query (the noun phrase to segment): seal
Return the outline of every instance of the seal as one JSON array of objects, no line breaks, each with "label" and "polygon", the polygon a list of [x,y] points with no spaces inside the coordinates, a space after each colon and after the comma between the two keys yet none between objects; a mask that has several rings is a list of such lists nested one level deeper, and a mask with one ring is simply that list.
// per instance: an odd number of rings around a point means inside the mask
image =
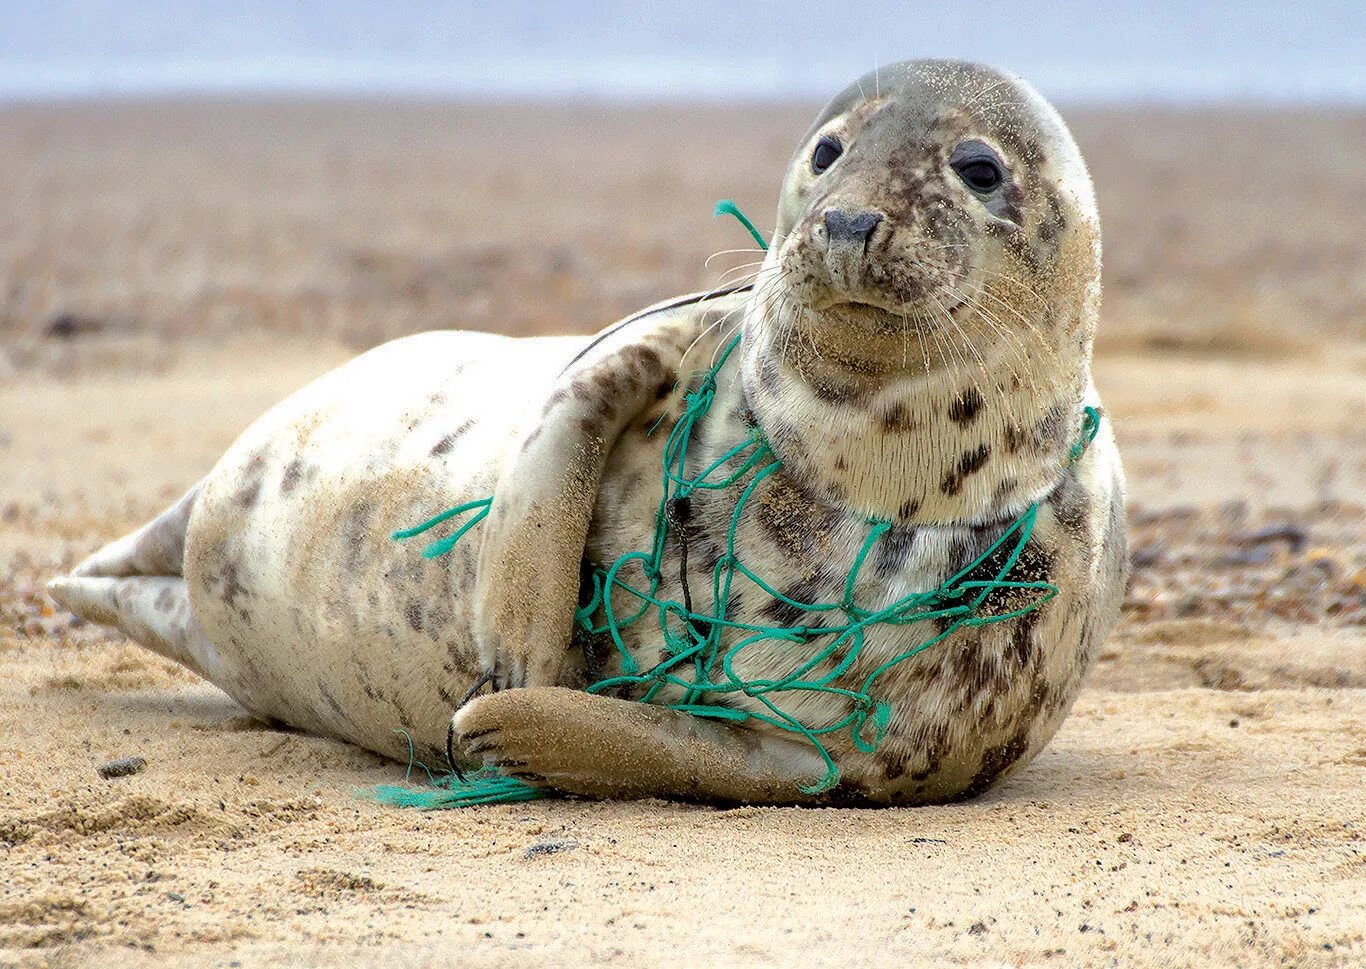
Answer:
[{"label": "seal", "polygon": [[[1122,468],[1107,424],[1077,461],[1068,460],[1087,408],[1100,408],[1089,367],[1100,302],[1100,222],[1083,158],[1058,113],[1023,80],[976,64],[926,60],[902,62],[856,81],[825,108],[800,143],[785,175],[771,247],[750,285],[660,303],[589,338],[514,339],[466,332],[424,333],[377,347],[293,395],[253,424],[181,502],[49,585],[60,603],[198,671],[259,717],[344,739],[392,757],[453,755],[461,765],[492,764],[526,781],[589,797],[667,797],[721,802],[923,804],[977,795],[1030,760],[1056,732],[1118,610],[1127,572]],[[829,742],[842,776],[833,790],[807,792],[825,767],[812,747],[756,718],[710,719],[582,688],[621,664],[572,625],[589,573],[653,541],[664,434],[655,434],[737,332],[742,341],[717,372],[714,399],[688,459],[702,468],[757,431],[782,463],[757,486],[741,516],[721,493],[698,491],[679,515],[687,549],[670,548],[659,595],[705,599],[728,539],[781,596],[737,584],[725,615],[756,626],[794,624],[793,602],[838,601],[873,518],[890,525],[858,576],[858,600],[874,606],[933,588],[978,561],[1035,502],[1035,526],[1009,577],[1056,585],[1058,596],[1013,620],[966,629],[887,671],[878,686],[891,711],[882,742],[869,752],[848,739]],[[492,494],[486,519],[446,557],[428,561],[390,532]],[[870,628],[856,662],[833,683],[853,683],[937,629],[935,621]],[[782,674],[792,663],[777,647],[749,650],[736,660],[746,681]],[[837,692],[802,698],[803,723],[833,722],[843,714]],[[658,624],[637,623],[622,632],[633,655],[660,655]],[[757,699],[739,692],[726,700],[739,712],[760,710]]]}]

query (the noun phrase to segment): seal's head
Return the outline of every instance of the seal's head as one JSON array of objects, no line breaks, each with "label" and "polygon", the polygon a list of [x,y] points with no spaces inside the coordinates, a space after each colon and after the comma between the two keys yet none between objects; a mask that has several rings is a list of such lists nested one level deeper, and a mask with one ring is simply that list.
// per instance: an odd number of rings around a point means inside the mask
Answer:
[{"label": "seal's head", "polygon": [[774,240],[776,265],[787,279],[786,291],[802,311],[792,321],[805,329],[901,330],[906,322],[926,329],[963,323],[945,316],[978,304],[990,307],[1003,278],[1033,289],[1062,287],[1083,292],[1095,282],[1099,268],[1098,220],[1091,185],[1080,152],[1056,111],[1023,80],[981,66],[954,61],[905,61],[863,76],[829,103],[803,138],[789,167],[781,197]]},{"label": "seal's head", "polygon": [[[1100,232],[1092,185],[1079,150],[1056,110],[1024,81],[993,69],[961,62],[919,60],[884,67],[854,82],[825,108],[800,143],[785,177],[772,241],[747,319],[746,383],[756,414],[787,465],[805,469],[813,485],[835,500],[905,520],[955,520],[993,514],[1057,478],[1059,459],[1077,431],[1099,305]],[[926,456],[953,456],[952,468],[927,468]],[[828,469],[821,454],[842,452]]]}]

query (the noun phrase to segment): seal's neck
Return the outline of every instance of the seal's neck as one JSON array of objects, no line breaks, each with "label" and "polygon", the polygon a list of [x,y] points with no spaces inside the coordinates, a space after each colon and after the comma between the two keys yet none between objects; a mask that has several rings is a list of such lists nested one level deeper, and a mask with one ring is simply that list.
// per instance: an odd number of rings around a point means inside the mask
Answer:
[{"label": "seal's neck", "polygon": [[886,347],[887,334],[866,333],[841,350],[767,324],[762,310],[752,308],[746,320],[741,371],[746,400],[785,469],[833,503],[868,515],[905,523],[987,522],[1015,513],[1056,486],[1069,447],[1079,433],[1082,407],[1089,393],[1090,326],[1057,313],[1051,329],[1033,345],[1017,339],[951,346],[939,335],[940,356],[921,355],[919,336],[911,341],[908,358],[902,351],[902,335]]}]

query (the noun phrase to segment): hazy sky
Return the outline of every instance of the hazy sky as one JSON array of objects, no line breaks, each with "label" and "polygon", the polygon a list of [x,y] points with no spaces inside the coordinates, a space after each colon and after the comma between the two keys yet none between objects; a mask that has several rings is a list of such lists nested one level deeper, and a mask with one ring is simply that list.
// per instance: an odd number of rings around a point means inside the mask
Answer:
[{"label": "hazy sky", "polygon": [[1361,0],[1274,0],[1205,4],[1187,0],[1016,0],[1005,3],[780,0],[665,2],[647,0],[448,2],[435,0],[0,0],[0,96],[176,90],[369,90],[535,94],[582,93],[612,96],[823,96],[876,64],[918,55],[980,59],[1017,71],[1054,97],[1074,100],[1149,97],[1188,100],[1237,97],[1283,100],[1366,100],[1366,3]]}]

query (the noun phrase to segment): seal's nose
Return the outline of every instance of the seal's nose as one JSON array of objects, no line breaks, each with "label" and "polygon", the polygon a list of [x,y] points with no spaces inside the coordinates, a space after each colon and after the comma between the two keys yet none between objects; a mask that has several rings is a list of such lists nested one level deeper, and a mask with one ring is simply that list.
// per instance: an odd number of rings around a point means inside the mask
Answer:
[{"label": "seal's nose", "polygon": [[883,219],[883,215],[878,212],[852,213],[836,209],[825,211],[824,220],[828,234],[828,244],[832,246],[838,244],[854,244],[860,246],[866,245],[876,227]]}]

